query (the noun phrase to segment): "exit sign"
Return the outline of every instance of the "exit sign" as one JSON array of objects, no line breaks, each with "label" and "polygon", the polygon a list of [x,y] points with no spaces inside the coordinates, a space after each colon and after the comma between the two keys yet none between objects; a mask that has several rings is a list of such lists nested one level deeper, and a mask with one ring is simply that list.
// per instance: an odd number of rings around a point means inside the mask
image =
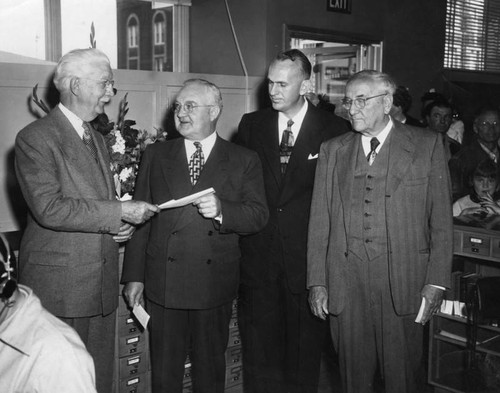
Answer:
[{"label": "exit sign", "polygon": [[329,11],[345,13],[350,13],[351,11],[351,0],[327,0],[327,10]]}]

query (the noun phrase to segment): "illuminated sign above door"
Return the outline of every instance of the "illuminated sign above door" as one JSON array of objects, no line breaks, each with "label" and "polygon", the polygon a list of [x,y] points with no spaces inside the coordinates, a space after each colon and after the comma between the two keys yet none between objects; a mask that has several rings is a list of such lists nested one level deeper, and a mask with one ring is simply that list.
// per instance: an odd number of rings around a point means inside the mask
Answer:
[{"label": "illuminated sign above door", "polygon": [[351,13],[351,4],[352,0],[327,0],[327,10],[329,11],[345,13]]}]

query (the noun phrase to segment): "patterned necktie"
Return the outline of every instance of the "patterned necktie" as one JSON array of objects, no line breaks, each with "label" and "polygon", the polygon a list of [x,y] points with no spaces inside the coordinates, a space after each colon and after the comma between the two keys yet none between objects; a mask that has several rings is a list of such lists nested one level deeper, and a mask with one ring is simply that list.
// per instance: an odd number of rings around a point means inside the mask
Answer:
[{"label": "patterned necktie", "polygon": [[287,164],[288,164],[294,143],[294,137],[291,128],[294,123],[292,120],[288,120],[287,124],[287,128],[283,132],[282,138],[280,146],[280,160],[281,172],[283,176],[286,171]]},{"label": "patterned necktie", "polygon": [[192,185],[195,185],[199,177],[204,164],[204,157],[202,149],[202,146],[200,142],[194,142],[194,146],[196,147],[196,150],[191,157],[189,163],[189,169],[190,177]]},{"label": "patterned necktie", "polygon": [[370,152],[367,156],[367,158],[369,165],[372,165],[376,156],[377,155],[376,150],[380,143],[378,139],[374,137],[370,140],[370,144],[371,148]]},{"label": "patterned necktie", "polygon": [[92,138],[90,128],[91,130],[91,128],[90,124],[84,121],[82,124],[83,130],[84,128],[83,138],[82,138],[85,145],[90,152],[92,156],[96,162],[98,161],[97,156],[97,149],[95,144]]}]

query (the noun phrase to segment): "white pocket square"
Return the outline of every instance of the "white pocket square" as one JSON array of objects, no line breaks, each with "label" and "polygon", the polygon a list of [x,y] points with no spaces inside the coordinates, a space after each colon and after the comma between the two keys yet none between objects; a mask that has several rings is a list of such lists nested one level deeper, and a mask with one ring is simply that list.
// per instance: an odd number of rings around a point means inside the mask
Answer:
[{"label": "white pocket square", "polygon": [[317,159],[318,157],[318,153],[314,155],[313,155],[310,153],[308,157],[308,161],[309,160]]}]

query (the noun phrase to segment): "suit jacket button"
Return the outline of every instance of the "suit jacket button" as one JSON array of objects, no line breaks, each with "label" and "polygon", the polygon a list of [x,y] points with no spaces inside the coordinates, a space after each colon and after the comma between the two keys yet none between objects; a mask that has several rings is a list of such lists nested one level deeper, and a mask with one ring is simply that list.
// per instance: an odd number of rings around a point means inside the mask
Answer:
[{"label": "suit jacket button", "polygon": [[169,262],[174,262],[175,260],[176,259],[172,257],[168,257],[167,260]]},{"label": "suit jacket button", "polygon": [[175,235],[179,232],[175,231],[171,233],[173,234],[171,235]]},{"label": "suit jacket button", "polygon": [[211,264],[212,260],[211,262],[211,259],[209,259],[205,262],[208,264]]},{"label": "suit jacket button", "polygon": [[107,262],[106,258],[103,259],[103,264],[106,264]]},{"label": "suit jacket button", "polygon": [[213,231],[209,230],[211,231],[208,231],[208,236],[212,236],[213,235]]},{"label": "suit jacket button", "polygon": [[283,209],[281,208],[277,208],[277,212],[283,212]]}]

